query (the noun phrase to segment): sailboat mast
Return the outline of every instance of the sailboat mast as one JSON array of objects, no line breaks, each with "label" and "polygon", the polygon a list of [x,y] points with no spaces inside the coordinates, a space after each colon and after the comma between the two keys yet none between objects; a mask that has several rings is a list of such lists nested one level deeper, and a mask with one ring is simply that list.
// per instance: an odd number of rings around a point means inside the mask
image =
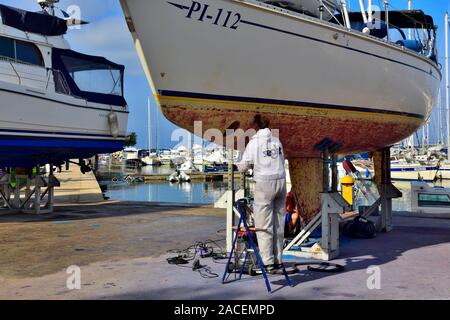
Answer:
[{"label": "sailboat mast", "polygon": [[449,82],[449,16],[448,12],[446,12],[445,17],[445,59],[446,85],[445,87],[446,99],[447,131],[447,159],[450,160],[450,154],[449,150],[450,142],[450,104],[449,87],[450,89]]},{"label": "sailboat mast", "polygon": [[[408,10],[412,10],[412,0],[408,0]],[[409,29],[408,32],[408,37],[411,41],[412,39],[412,29]]]},{"label": "sailboat mast", "polygon": [[427,123],[422,129],[422,143],[421,148],[424,152],[425,151],[426,141],[426,127]]},{"label": "sailboat mast", "polygon": [[438,140],[437,144],[440,145],[441,145],[443,140],[442,135],[442,95],[441,88],[439,88],[438,95],[438,115],[437,113],[438,119],[438,129],[437,136]]},{"label": "sailboat mast", "polygon": [[148,122],[147,126],[148,130],[148,149],[150,153],[151,151],[151,145],[152,141],[151,132],[151,112],[150,105],[151,107],[150,97],[148,97],[147,113],[148,119],[147,118]]},{"label": "sailboat mast", "polygon": [[156,109],[156,131],[155,135],[156,143],[156,150],[158,153],[159,147],[159,124],[160,118],[158,109],[156,107],[155,111]]}]

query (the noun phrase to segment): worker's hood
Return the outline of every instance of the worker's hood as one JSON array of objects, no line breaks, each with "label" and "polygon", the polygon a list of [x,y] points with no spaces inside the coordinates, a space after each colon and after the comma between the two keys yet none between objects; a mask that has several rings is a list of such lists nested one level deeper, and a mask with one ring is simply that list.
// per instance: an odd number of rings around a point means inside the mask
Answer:
[{"label": "worker's hood", "polygon": [[272,136],[272,134],[271,130],[267,128],[268,129],[263,129],[259,130],[255,136],[256,137],[267,138]]}]

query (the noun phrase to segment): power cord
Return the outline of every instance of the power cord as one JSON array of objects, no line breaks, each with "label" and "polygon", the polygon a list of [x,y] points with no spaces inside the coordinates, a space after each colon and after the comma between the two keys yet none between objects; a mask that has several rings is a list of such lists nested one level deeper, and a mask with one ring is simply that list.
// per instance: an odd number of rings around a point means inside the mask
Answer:
[{"label": "power cord", "polygon": [[215,263],[219,260],[227,259],[228,256],[226,252],[219,243],[220,242],[225,241],[225,239],[213,240],[208,239],[204,242],[198,242],[184,249],[176,249],[168,250],[167,253],[172,254],[176,254],[177,256],[169,258],[166,261],[170,264],[188,268],[188,264],[193,261],[191,268],[193,272],[198,272],[202,278],[210,279],[219,277],[218,273],[213,272],[211,268],[206,265],[202,265],[199,258],[212,258]]}]

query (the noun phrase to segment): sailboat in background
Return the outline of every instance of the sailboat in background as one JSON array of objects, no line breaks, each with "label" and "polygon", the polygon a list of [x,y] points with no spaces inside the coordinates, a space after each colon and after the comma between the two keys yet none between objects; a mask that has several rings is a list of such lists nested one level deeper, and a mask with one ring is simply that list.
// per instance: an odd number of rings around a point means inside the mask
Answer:
[{"label": "sailboat in background", "polygon": [[[438,141],[438,145],[433,147],[429,147],[429,128],[431,117],[421,130],[421,140],[416,132],[409,137],[402,141],[401,145],[391,154],[391,176],[393,180],[403,181],[420,180],[430,182],[440,179],[450,179],[450,164],[443,163],[443,153],[441,120],[441,92],[439,89],[438,100],[438,120],[439,126]],[[414,38],[411,28],[408,32],[408,38],[412,41]],[[412,1],[408,0],[408,9],[412,11]],[[417,148],[415,141],[415,134],[417,138]]]},{"label": "sailboat in background", "polygon": [[162,164],[162,163],[158,156],[156,151],[151,148],[152,144],[151,117],[151,104],[150,97],[148,97],[147,114],[147,131],[148,129],[147,144],[148,150],[145,150],[147,151],[141,153],[140,161],[141,160],[143,165],[152,166],[158,166]]},{"label": "sailboat in background", "polygon": [[447,146],[447,159],[440,164],[439,174],[442,179],[450,179],[450,147],[449,149],[450,143],[450,96],[449,87],[450,89],[449,64],[449,14],[450,13],[446,12],[445,17],[444,27],[445,31],[445,80],[445,93],[446,107],[445,105],[446,111],[446,124]]}]

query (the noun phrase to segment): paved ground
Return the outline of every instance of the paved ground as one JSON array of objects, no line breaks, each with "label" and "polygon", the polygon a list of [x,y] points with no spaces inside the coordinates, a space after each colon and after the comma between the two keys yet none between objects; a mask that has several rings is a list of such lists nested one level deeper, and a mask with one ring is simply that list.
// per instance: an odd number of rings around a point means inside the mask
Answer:
[{"label": "paved ground", "polygon": [[[246,277],[243,281],[222,285],[219,278],[205,279],[191,269],[170,265],[166,262],[167,250],[186,247],[198,241],[224,239],[225,215],[224,210],[205,207],[166,207],[143,203],[110,202],[96,205],[58,207],[55,215],[37,218],[22,215],[0,216],[0,298],[7,299],[245,299],[450,299],[450,220],[395,217],[395,231],[388,234],[380,234],[374,240],[342,240],[341,257],[337,262],[346,266],[346,271],[339,274],[327,274],[311,272],[300,266],[300,273],[292,276],[295,288],[284,287],[284,279],[278,276],[270,277],[275,293],[271,295],[267,294],[261,279]],[[66,286],[67,276],[66,269],[73,264],[81,267],[82,290],[69,291]],[[381,271],[381,290],[369,290],[366,285],[368,277],[367,268],[372,265],[379,266]],[[201,263],[207,265],[215,272],[221,275],[224,265],[205,258]]]},{"label": "paved ground", "polygon": [[68,171],[64,170],[60,173],[56,173],[55,175],[61,183],[61,187],[55,188],[55,196],[58,203],[94,203],[103,201],[103,196],[99,185],[93,172],[82,174],[78,166],[72,164]]}]

